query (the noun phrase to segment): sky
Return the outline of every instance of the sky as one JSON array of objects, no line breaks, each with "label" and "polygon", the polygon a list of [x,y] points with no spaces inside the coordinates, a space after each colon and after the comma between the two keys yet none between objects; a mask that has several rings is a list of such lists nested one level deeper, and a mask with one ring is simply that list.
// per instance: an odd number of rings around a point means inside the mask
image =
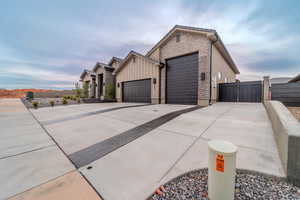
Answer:
[{"label": "sky", "polygon": [[216,0],[135,0],[121,1],[111,0],[107,1],[101,0],[53,0],[49,1],[37,0],[2,0],[0,8],[0,87],[9,89],[20,88],[67,89],[73,88],[83,70],[93,68],[96,62],[108,62],[112,56],[124,58],[131,49],[144,54],[156,43],[176,24],[190,26],[213,29],[217,31],[239,69],[241,73],[238,78],[242,80],[260,80],[262,76],[281,77],[294,76],[300,72],[300,0],[252,0],[244,1],[228,0],[224,1]]}]

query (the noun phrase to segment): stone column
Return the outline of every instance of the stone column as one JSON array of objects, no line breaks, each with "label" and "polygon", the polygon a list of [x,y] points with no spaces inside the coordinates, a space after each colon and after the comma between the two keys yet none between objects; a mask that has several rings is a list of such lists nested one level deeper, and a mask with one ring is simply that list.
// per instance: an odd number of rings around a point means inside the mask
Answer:
[{"label": "stone column", "polygon": [[268,76],[264,76],[263,79],[263,102],[270,100],[270,77]]}]

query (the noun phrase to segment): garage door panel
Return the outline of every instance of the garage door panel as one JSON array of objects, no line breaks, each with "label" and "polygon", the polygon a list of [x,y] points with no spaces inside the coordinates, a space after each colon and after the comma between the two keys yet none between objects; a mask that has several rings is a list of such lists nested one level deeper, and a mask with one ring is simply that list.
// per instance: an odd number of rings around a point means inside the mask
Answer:
[{"label": "garage door panel", "polygon": [[138,80],[134,81],[124,82],[123,87],[123,98],[124,102],[130,102],[147,103],[151,103],[151,79],[147,79],[145,80]]},{"label": "garage door panel", "polygon": [[174,104],[197,104],[198,94],[198,67],[199,69],[198,60],[198,53],[174,58],[167,60],[167,103]]}]

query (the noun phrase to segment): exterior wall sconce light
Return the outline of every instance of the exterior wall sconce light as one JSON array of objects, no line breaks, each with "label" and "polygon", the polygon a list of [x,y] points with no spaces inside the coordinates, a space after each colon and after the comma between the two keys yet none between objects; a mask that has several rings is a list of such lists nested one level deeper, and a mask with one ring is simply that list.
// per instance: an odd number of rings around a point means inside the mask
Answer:
[{"label": "exterior wall sconce light", "polygon": [[120,87],[120,83],[118,81],[117,85],[118,89]]},{"label": "exterior wall sconce light", "polygon": [[153,78],[153,84],[155,85],[157,80],[155,79],[157,78]]}]

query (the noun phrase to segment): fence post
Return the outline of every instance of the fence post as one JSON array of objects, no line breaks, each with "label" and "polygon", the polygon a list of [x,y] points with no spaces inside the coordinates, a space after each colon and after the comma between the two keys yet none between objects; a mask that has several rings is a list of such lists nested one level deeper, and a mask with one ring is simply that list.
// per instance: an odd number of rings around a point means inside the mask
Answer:
[{"label": "fence post", "polygon": [[270,94],[269,96],[270,90],[270,77],[268,76],[264,76],[263,79],[263,102],[270,100]]}]

